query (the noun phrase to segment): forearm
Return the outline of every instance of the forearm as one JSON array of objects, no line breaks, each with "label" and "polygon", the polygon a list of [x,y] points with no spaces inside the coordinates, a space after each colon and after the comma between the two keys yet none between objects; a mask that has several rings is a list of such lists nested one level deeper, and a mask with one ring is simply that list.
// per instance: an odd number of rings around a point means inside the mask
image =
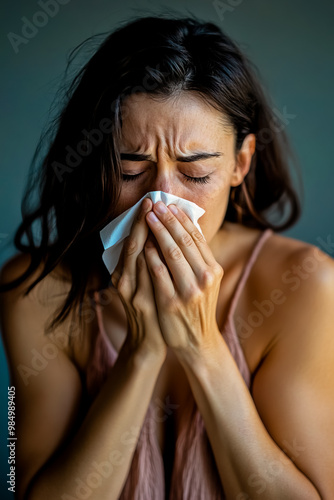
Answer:
[{"label": "forearm", "polygon": [[293,463],[278,446],[271,437],[262,422],[246,385],[222,337],[213,353],[192,359],[184,357],[179,358],[187,374],[197,405],[202,416],[215,458],[221,480],[227,499],[240,500],[262,498],[264,493],[266,499],[319,500],[320,496],[311,482]]},{"label": "forearm", "polygon": [[136,354],[129,355],[122,349],[107,379],[89,410],[80,428],[64,451],[35,477],[26,500],[59,499],[77,498],[76,490],[79,484],[85,483],[91,472],[96,474],[98,465],[104,463],[105,467],[99,486],[95,488],[89,496],[90,500],[118,499],[128,474],[134,452],[157,378],[163,361]]}]

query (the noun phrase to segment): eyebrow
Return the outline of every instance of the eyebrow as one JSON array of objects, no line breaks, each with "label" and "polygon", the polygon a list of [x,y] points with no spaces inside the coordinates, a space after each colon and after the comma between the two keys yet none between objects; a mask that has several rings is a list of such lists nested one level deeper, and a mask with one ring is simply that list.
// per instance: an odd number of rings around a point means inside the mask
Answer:
[{"label": "eyebrow", "polygon": [[[211,152],[213,153],[205,152],[199,152],[194,154],[185,156],[180,156],[176,158],[177,161],[182,162],[194,162],[199,160],[203,160],[214,157],[219,157],[224,154],[220,152]],[[142,154],[136,153],[120,153],[121,160],[136,161],[154,161],[151,155]]]}]

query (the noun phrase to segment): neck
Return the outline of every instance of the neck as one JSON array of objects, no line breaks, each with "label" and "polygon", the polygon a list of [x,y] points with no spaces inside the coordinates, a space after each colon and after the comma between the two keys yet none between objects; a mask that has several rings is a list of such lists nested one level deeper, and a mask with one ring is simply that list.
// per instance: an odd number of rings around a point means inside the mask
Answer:
[{"label": "neck", "polygon": [[226,221],[209,243],[209,246],[216,260],[223,268],[225,272],[236,264],[240,260],[246,258],[262,230],[249,228],[239,224]]}]

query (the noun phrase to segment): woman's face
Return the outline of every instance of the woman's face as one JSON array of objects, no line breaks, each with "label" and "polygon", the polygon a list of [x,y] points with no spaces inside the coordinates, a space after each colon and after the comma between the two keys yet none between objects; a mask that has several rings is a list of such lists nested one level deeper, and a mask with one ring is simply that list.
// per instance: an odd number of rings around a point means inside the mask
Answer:
[{"label": "woman's face", "polygon": [[248,171],[255,144],[250,134],[245,140],[239,155],[235,155],[235,133],[227,122],[224,125],[222,114],[206,103],[194,92],[183,92],[177,97],[165,99],[154,99],[145,93],[129,96],[124,103],[125,111],[123,121],[120,148],[123,177],[120,200],[116,208],[116,216],[132,206],[149,191],[163,191],[194,202],[205,210],[205,214],[199,219],[199,224],[208,243],[221,227],[227,209],[230,187],[240,184]]}]

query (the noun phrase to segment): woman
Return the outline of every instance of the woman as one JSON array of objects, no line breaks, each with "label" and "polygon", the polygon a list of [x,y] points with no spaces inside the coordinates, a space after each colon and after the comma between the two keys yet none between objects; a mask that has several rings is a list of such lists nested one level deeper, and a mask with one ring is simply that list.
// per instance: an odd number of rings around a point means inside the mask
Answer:
[{"label": "woman", "polygon": [[[276,234],[296,222],[300,208],[287,167],[287,144],[282,126],[275,117],[245,56],[217,26],[192,19],[151,18],[136,19],[109,35],[74,80],[39,175],[40,199],[35,209],[28,206],[33,180],[24,201],[25,214],[14,240],[21,253],[6,264],[2,271],[2,330],[16,396],[17,416],[17,487],[19,499],[202,499],[332,499],[334,492],[333,392],[334,388],[332,310],[334,295],[334,261],[314,246]],[[112,276],[103,265],[99,230],[151,191],[163,191],[196,203],[206,211],[199,221],[203,236],[182,210],[145,198]],[[31,227],[39,222],[39,241]]]}]

